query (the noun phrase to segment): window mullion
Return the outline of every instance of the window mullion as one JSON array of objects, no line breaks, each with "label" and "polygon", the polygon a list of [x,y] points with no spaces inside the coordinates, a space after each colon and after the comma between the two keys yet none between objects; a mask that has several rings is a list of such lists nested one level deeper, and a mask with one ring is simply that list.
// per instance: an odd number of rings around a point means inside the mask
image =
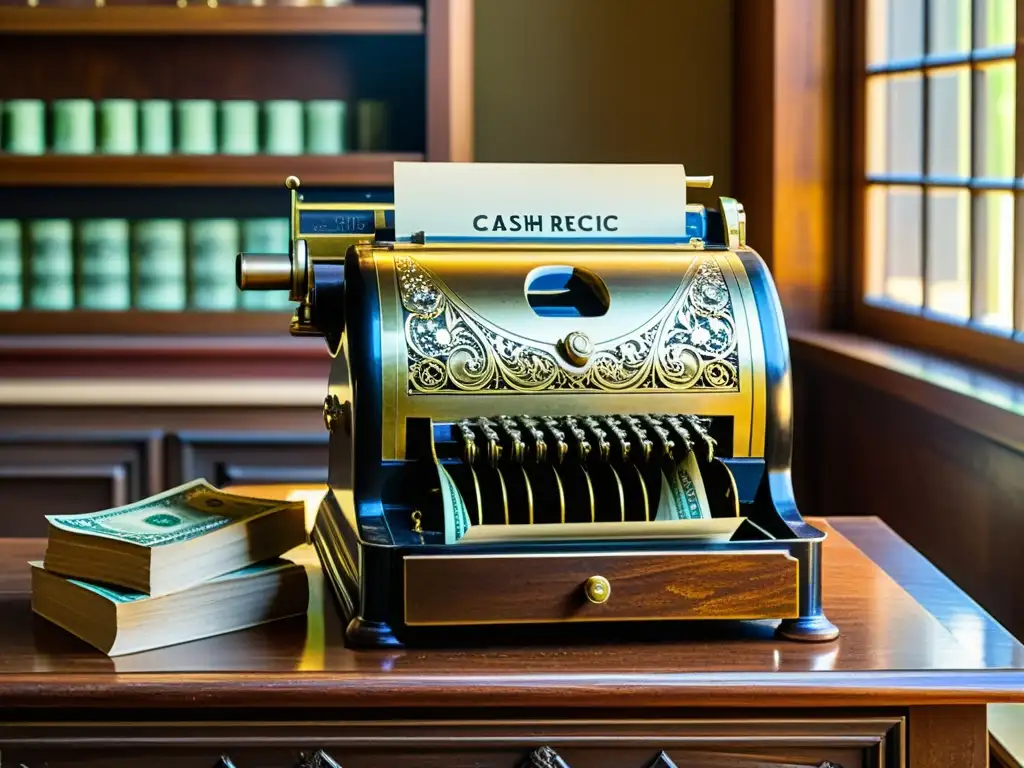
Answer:
[{"label": "window mullion", "polygon": [[[921,270],[921,312],[926,311],[929,305],[928,234],[929,211],[928,198],[928,184],[922,181],[920,202],[921,208],[920,260]],[[922,155],[922,179],[926,179],[929,175],[929,105],[931,85],[928,71],[924,68],[921,72],[922,84],[922,139],[921,143]],[[922,4],[923,15],[922,34],[922,51],[925,56],[929,51],[930,2],[924,0]]]},{"label": "window mullion", "polygon": [[1015,71],[1015,82],[1016,94],[1014,108],[1014,175],[1018,187],[1014,193],[1014,247],[1012,276],[1014,281],[1013,309],[1014,327],[1018,335],[1024,334],[1024,241],[1024,206],[1021,199],[1023,193],[1020,187],[1024,174],[1024,120],[1022,120],[1022,89],[1024,89],[1021,64],[1022,57],[1021,30],[1024,23],[1024,0],[1016,0],[1015,22],[1016,26]]}]

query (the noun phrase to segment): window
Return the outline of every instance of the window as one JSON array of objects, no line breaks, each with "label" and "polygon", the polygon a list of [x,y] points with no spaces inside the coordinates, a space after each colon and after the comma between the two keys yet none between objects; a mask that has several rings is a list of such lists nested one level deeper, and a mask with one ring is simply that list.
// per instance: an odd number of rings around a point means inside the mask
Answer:
[{"label": "window", "polygon": [[1002,355],[1024,356],[1024,227],[1024,161],[1015,139],[1022,120],[1018,113],[1016,74],[1016,0],[863,0],[865,14],[862,105],[863,145],[858,153],[863,159],[863,217],[860,314],[869,314],[874,325],[903,327],[905,337],[923,333],[933,339],[952,333],[961,346],[973,340],[989,349],[1001,343]]}]

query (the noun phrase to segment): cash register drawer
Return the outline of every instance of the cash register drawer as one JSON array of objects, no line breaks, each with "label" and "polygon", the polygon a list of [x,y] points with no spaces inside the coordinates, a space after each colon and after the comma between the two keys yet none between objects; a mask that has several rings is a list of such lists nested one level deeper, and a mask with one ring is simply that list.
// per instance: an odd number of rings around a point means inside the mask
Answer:
[{"label": "cash register drawer", "polygon": [[637,621],[653,619],[766,619],[796,618],[799,614],[798,585],[798,561],[785,551],[761,551],[753,552],[713,552],[575,553],[476,555],[411,555],[404,558],[405,621],[410,626],[546,623],[581,621]]}]

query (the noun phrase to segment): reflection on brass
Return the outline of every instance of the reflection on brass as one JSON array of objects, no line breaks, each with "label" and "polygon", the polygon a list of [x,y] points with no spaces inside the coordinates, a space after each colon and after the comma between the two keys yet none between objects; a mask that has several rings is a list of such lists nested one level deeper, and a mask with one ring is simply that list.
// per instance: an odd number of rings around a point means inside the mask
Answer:
[{"label": "reflection on brass", "polygon": [[341,403],[337,395],[331,394],[325,398],[323,406],[323,414],[325,427],[328,432],[334,432],[340,425],[347,435],[351,433],[351,407],[349,403]]},{"label": "reflection on brass", "polygon": [[584,586],[585,593],[588,600],[592,603],[597,604],[601,604],[605,602],[609,599],[611,592],[611,585],[607,579],[600,575],[596,575],[588,578]]},{"label": "reflection on brass", "polygon": [[[396,251],[393,256],[403,310],[409,394],[467,394],[499,391],[530,392],[568,390],[583,392],[623,392],[639,390],[732,391],[739,390],[738,340],[731,295],[716,260],[703,260],[693,277],[680,283],[670,301],[650,316],[643,301],[637,303],[639,327],[623,336],[596,344],[577,331],[570,351],[557,342],[546,344],[523,337],[509,321],[503,324],[501,306],[486,317],[471,309],[414,257]],[[562,354],[591,364],[581,372],[561,365]]]},{"label": "reflection on brass", "polygon": [[641,493],[642,503],[642,507],[645,521],[650,521],[650,503],[648,491],[641,472],[637,465],[631,465],[635,474],[636,480]]},{"label": "reflection on brass", "polygon": [[415,533],[422,533],[422,514],[420,510],[416,509],[411,513],[412,527],[412,531]]}]

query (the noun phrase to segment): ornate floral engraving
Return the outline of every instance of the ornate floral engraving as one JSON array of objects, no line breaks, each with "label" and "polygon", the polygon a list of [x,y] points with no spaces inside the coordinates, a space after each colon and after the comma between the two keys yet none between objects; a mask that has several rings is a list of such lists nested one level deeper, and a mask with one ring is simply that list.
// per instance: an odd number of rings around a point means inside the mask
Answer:
[{"label": "ornate floral engraving", "polygon": [[520,768],[569,768],[568,764],[550,747],[545,746],[537,749],[528,756],[524,762],[520,764]]},{"label": "ornate floral engraving", "polygon": [[595,350],[590,367],[577,373],[562,366],[554,353],[496,328],[456,304],[421,265],[405,254],[396,254],[395,261],[405,321],[405,337],[408,350],[409,392],[416,393],[571,390],[608,392],[647,389],[734,391],[738,389],[738,359],[737,338],[729,291],[719,266],[711,259],[703,260],[691,282],[681,287],[672,301],[640,328]]}]

